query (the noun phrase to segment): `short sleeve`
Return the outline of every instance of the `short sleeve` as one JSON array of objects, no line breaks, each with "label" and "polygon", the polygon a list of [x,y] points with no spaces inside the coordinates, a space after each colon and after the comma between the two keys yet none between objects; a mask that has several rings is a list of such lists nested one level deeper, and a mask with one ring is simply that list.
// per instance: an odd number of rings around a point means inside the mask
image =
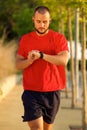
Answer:
[{"label": "short sleeve", "polygon": [[68,44],[68,43],[65,36],[61,34],[58,34],[56,37],[55,45],[56,43],[55,49],[56,53],[58,53],[62,51],[66,51],[65,50],[69,51]]},{"label": "short sleeve", "polygon": [[22,37],[19,43],[18,52],[18,54],[24,57],[25,57],[24,44],[25,42],[24,37]]}]

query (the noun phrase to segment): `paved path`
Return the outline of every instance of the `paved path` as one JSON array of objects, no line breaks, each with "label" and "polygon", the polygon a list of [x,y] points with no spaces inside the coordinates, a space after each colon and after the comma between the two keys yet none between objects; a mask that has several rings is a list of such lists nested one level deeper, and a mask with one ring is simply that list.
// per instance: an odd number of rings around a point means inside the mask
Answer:
[{"label": "paved path", "polygon": [[[29,130],[29,126],[28,128],[27,123],[23,123],[22,120],[21,116],[23,113],[23,108],[20,96],[22,92],[22,85],[17,85],[0,103],[0,130]],[[57,114],[53,129],[54,130],[70,130],[69,127],[69,125],[81,125],[82,121],[81,122],[82,118],[82,111],[80,107],[79,107],[75,109],[71,109],[71,98],[66,99],[65,96],[65,95],[62,91],[61,102],[61,106],[58,114]]]}]

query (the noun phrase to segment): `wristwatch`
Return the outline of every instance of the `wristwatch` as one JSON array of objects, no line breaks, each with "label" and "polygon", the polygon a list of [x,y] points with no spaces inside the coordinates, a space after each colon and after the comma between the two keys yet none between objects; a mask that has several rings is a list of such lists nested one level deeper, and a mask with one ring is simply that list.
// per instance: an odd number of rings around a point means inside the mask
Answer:
[{"label": "wristwatch", "polygon": [[40,59],[43,59],[44,54],[42,52],[38,52],[40,53]]}]

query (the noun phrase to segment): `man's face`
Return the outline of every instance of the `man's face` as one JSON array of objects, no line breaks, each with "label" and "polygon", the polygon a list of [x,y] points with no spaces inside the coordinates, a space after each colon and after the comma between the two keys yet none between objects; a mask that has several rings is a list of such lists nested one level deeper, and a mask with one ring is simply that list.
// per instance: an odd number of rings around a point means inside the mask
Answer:
[{"label": "man's face", "polygon": [[47,33],[49,28],[50,22],[51,18],[50,20],[50,14],[47,12],[43,14],[42,14],[38,12],[36,12],[33,18],[34,26],[36,31],[39,35],[46,34]]}]

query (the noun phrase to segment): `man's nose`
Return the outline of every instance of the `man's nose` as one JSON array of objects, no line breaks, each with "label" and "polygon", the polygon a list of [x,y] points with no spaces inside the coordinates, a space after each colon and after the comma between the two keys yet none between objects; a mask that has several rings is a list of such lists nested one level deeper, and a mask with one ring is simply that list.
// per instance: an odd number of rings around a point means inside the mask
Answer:
[{"label": "man's nose", "polygon": [[44,23],[39,24],[42,26],[40,27],[44,27]]}]

